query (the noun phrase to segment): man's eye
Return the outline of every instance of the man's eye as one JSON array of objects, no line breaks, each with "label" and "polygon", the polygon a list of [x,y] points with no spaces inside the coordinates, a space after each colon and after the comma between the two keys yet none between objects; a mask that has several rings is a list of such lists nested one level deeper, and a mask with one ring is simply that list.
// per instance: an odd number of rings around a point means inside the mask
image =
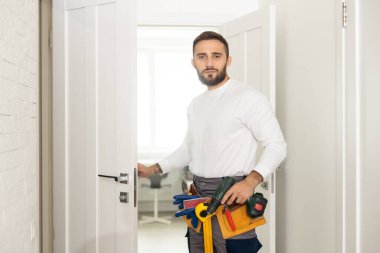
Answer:
[{"label": "man's eye", "polygon": [[198,59],[203,60],[205,59],[205,56],[201,55],[203,56],[198,56]]}]

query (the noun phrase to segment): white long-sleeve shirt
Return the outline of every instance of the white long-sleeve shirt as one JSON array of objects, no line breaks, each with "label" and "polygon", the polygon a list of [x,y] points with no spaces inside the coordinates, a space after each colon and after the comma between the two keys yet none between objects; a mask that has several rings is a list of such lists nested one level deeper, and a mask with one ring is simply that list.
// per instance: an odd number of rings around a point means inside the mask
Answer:
[{"label": "white long-sleeve shirt", "polygon": [[[259,172],[264,178],[276,169],[286,156],[286,143],[270,103],[262,93],[242,83],[230,79],[223,85],[214,90],[206,91],[193,99],[188,108],[188,128],[184,142],[179,148],[159,163],[164,173],[190,165],[190,171],[195,175],[208,178],[230,176],[241,176],[249,174],[253,170]],[[264,148],[262,153],[257,162],[258,142],[260,142]]]}]

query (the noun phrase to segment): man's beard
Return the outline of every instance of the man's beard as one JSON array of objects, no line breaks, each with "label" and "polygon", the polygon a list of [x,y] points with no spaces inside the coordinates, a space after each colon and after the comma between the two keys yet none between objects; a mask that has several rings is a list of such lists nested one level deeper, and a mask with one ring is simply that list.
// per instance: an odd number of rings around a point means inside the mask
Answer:
[{"label": "man's beard", "polygon": [[[202,84],[209,86],[215,86],[222,82],[224,80],[225,80],[227,74],[226,73],[226,66],[228,65],[225,65],[222,71],[216,75],[216,77],[211,79],[205,78],[202,74],[202,73],[197,70],[198,77]],[[205,69],[205,71],[208,70],[218,70],[211,68],[207,69]],[[212,74],[208,75],[211,76],[211,75]]]}]

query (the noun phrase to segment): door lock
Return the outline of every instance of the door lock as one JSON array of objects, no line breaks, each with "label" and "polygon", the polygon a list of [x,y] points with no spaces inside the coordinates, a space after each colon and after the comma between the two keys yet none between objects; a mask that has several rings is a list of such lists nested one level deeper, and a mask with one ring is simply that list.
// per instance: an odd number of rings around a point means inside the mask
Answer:
[{"label": "door lock", "polygon": [[115,176],[111,176],[107,175],[98,174],[99,177],[111,178],[115,180],[117,182],[123,183],[124,184],[128,184],[128,173],[120,173],[120,176],[119,177]]},{"label": "door lock", "polygon": [[128,193],[129,192],[120,192],[120,194],[119,198],[121,203],[127,203],[129,202]]}]

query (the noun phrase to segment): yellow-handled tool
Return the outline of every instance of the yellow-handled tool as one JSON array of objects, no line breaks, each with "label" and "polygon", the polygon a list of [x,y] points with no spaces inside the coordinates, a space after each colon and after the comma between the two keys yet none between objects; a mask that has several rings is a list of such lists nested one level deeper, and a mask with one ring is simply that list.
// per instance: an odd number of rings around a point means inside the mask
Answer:
[{"label": "yellow-handled tool", "polygon": [[225,177],[220,184],[213,195],[210,203],[202,203],[197,205],[195,209],[195,213],[198,218],[203,224],[204,246],[204,253],[213,253],[212,229],[212,224],[211,217],[216,214],[215,212],[220,205],[223,197],[230,187],[235,183],[235,179],[231,177]]},{"label": "yellow-handled tool", "polygon": [[207,253],[213,253],[213,249],[212,228],[212,224],[211,217],[216,214],[215,213],[209,214],[207,212],[208,205],[204,203],[201,203],[197,205],[195,209],[195,213],[198,218],[203,224],[203,228],[204,246],[204,252]]}]

